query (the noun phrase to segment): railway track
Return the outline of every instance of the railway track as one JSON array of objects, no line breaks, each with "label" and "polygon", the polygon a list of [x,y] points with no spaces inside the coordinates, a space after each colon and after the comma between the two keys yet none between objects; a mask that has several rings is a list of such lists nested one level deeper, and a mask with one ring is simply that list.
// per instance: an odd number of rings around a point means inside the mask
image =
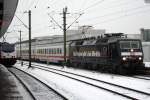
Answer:
[{"label": "railway track", "polygon": [[133,78],[135,78],[145,80],[149,80],[150,82],[150,74],[149,76],[145,75],[141,75],[143,76],[133,76]]},{"label": "railway track", "polygon": [[150,93],[145,92],[141,91],[126,87],[115,84],[101,80],[85,76],[77,74],[70,72],[63,71],[58,69],[47,67],[35,64],[32,64],[32,68],[33,67],[43,70],[53,73],[69,78],[83,83],[90,85],[97,88],[102,89],[109,92],[125,97],[129,99],[134,99],[134,100],[138,99],[142,99],[149,98],[150,100]]},{"label": "railway track", "polygon": [[13,68],[15,67],[7,69],[12,73],[23,86],[25,88],[32,98],[31,100],[69,100],[66,97],[61,94],[50,87],[35,77],[17,68]]}]

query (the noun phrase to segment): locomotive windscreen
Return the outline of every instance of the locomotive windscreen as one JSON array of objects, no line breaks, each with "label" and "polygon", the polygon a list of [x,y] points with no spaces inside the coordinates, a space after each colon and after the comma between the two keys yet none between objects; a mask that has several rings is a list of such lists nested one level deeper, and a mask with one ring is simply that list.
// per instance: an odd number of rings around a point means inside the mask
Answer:
[{"label": "locomotive windscreen", "polygon": [[13,44],[4,44],[3,46],[2,44],[1,50],[4,52],[14,52],[15,49]]},{"label": "locomotive windscreen", "polygon": [[140,49],[140,41],[120,41],[120,48],[123,49]]}]

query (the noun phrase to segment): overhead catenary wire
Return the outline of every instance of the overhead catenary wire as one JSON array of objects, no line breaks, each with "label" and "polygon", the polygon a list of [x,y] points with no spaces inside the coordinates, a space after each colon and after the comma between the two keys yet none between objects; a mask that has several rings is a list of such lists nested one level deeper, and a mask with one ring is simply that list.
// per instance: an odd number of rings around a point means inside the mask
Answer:
[{"label": "overhead catenary wire", "polygon": [[39,0],[37,0],[36,4],[33,6],[36,8],[39,2]]},{"label": "overhead catenary wire", "polygon": [[129,12],[141,9],[145,8],[150,7],[150,6],[146,5],[148,6],[142,6],[144,5],[137,7],[136,7],[129,9],[125,10],[121,10],[114,12],[109,13],[104,15],[99,16],[87,19],[85,20],[88,21],[86,20],[91,21],[97,19],[99,19],[103,17],[109,17],[115,15],[117,15],[121,13],[123,13],[127,12],[125,13]]},{"label": "overhead catenary wire", "polygon": [[101,0],[99,1],[98,1],[95,3],[91,5],[80,11],[78,12],[84,12],[84,11],[97,5],[104,2],[106,0]]},{"label": "overhead catenary wire", "polygon": [[61,25],[59,25],[57,21],[51,16],[50,15],[49,13],[48,15],[56,24],[59,28],[63,29]]},{"label": "overhead catenary wire", "polygon": [[30,10],[35,3],[36,0],[32,0],[30,6],[29,4],[28,10]]},{"label": "overhead catenary wire", "polygon": [[[101,6],[100,9],[103,10],[101,9],[105,10],[112,9],[119,7],[128,6],[126,5],[131,5],[132,3],[136,4],[134,3],[140,3],[138,2],[134,2],[136,1],[132,2],[126,1],[128,2],[124,2],[118,3],[114,5],[106,7],[107,6]],[[93,13],[95,12],[90,11],[92,12],[84,11],[85,14]],[[141,0],[136,0],[139,1]]]},{"label": "overhead catenary wire", "polygon": [[126,14],[113,18],[103,21],[93,24],[91,25],[95,26],[99,24],[110,22],[118,20],[122,18],[132,16],[137,16],[135,15],[140,14],[150,12],[150,9],[148,9],[138,12],[136,12],[128,14]]},{"label": "overhead catenary wire", "polygon": [[80,17],[85,13],[80,14],[70,25],[66,28],[69,29]]},{"label": "overhead catenary wire", "polygon": [[20,19],[17,15],[16,15],[15,15],[18,20],[28,29],[30,28]]},{"label": "overhead catenary wire", "polygon": [[88,1],[89,0],[84,0],[79,9],[80,12],[81,8],[84,8],[84,4],[85,6],[86,4]]},{"label": "overhead catenary wire", "polygon": [[[130,0],[121,1],[117,0],[109,0],[111,1],[104,0],[103,2],[96,4],[96,2],[99,2],[103,0],[96,1],[92,0],[82,0],[83,2],[78,3],[78,5],[79,6],[75,6],[76,5],[74,4],[69,3],[74,6],[78,8],[76,9],[79,11],[83,11],[84,9],[84,16],[82,16],[82,18],[77,20],[80,24],[84,25],[88,23],[91,25],[98,25],[102,23],[108,23],[112,21],[119,20],[119,19],[134,15],[139,14],[141,13],[137,13],[135,12],[140,12],[144,13],[140,10],[147,11],[142,9],[146,9],[146,7],[142,8],[134,9],[130,11],[127,10],[133,8],[134,8],[138,5],[142,5],[145,6],[149,4],[140,4],[141,2],[141,0],[134,0],[130,2]],[[56,10],[58,11],[61,6],[64,6],[64,3],[60,2],[57,0],[45,0],[43,1],[39,0],[35,0],[35,3],[33,5],[32,3],[32,7],[36,6],[38,8],[36,9],[32,9],[34,14],[37,10],[38,13],[41,13],[42,12],[47,14],[48,11]],[[40,28],[40,25],[38,28],[38,23],[39,25],[40,23],[42,28],[44,23],[45,27],[46,30],[46,26],[49,29],[51,29],[52,27],[49,28],[49,21],[45,22],[45,18],[44,21],[43,19],[43,15],[41,18],[43,21],[42,24],[41,22],[41,20],[35,23],[33,19],[34,28],[33,26],[34,29]],[[24,2],[22,8],[17,10],[22,11],[21,9],[24,7],[25,7],[25,9],[28,9],[29,7],[29,3],[31,6],[31,1],[33,2],[34,0],[27,0],[23,1],[21,0],[19,1]],[[23,12],[21,17],[20,12],[18,12],[17,15],[19,15],[19,19],[24,21],[23,18],[25,18],[24,14]],[[72,19],[67,17],[67,20],[68,26],[72,23]],[[99,14],[95,15],[91,15],[88,13],[96,13],[96,10],[98,10],[98,8],[100,9]],[[54,19],[58,21],[56,22],[59,23],[61,25],[57,18],[59,16],[53,16],[53,14],[51,14]],[[58,28],[55,22],[53,21],[52,25],[54,25],[54,27]],[[107,10],[111,10],[109,12],[102,13],[103,9],[107,11]],[[76,19],[79,16],[72,15],[72,18]],[[45,32],[44,29],[39,31],[47,33],[49,32]],[[17,21],[15,20],[16,24],[17,23],[21,22],[17,20]],[[69,12],[75,12],[77,11],[73,10]],[[19,28],[17,27],[10,27],[13,28]],[[112,12],[111,8],[112,9],[114,10]],[[84,7],[80,6],[83,5]],[[68,1],[72,2],[70,0]],[[49,9],[46,8],[49,7]],[[120,10],[120,12],[117,11]],[[28,4],[24,4],[27,3],[28,3]],[[79,8],[82,7],[81,9]],[[127,7],[129,8],[124,8]],[[39,18],[41,17],[36,17]],[[66,2],[68,2],[67,0]],[[84,3],[85,1],[85,5]],[[132,5],[133,3],[133,7]],[[133,14],[131,14],[132,12]],[[76,22],[75,20],[74,22]],[[47,29],[46,31],[48,31]],[[50,31],[52,30],[48,30]],[[95,4],[97,5],[94,5]],[[86,17],[87,16],[89,17]]]}]

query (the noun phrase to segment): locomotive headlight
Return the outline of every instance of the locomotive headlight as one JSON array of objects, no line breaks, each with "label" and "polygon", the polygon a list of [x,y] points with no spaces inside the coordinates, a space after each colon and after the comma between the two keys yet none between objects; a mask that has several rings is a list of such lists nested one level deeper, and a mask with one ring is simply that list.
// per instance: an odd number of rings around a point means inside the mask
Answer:
[{"label": "locomotive headlight", "polygon": [[135,50],[132,49],[129,51],[133,52]]},{"label": "locomotive headlight", "polygon": [[142,57],[139,57],[139,60],[142,60]]},{"label": "locomotive headlight", "polygon": [[125,57],[123,57],[122,60],[125,61],[128,59]]}]

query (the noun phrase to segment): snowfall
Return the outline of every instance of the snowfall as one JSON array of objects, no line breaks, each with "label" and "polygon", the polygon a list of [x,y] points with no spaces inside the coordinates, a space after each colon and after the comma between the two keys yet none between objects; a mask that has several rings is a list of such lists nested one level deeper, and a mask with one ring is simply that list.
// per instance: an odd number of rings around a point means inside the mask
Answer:
[{"label": "snowfall", "polygon": [[[60,93],[66,97],[70,100],[113,100],[111,99],[118,100],[124,100],[129,99],[113,93],[111,93],[105,90],[94,87],[91,86],[84,83],[79,82],[72,79],[67,78],[63,76],[62,76],[52,73],[42,70],[35,68],[28,68],[28,66],[24,64],[25,65],[21,66],[19,60],[14,66],[29,73],[33,75],[42,81],[47,84]],[[53,65],[41,64],[38,63],[38,64],[44,66],[62,70],[70,72],[75,73],[93,78],[116,84],[134,89],[145,92],[150,93],[150,82],[149,80],[145,80],[137,79],[131,77],[125,76],[116,75],[112,74],[102,73],[94,71],[85,70],[81,69],[77,69],[65,67],[57,66]],[[150,100],[150,97],[145,96],[145,97],[140,98],[143,100]],[[150,67],[150,62],[145,62],[146,67]],[[135,95],[135,97],[138,97],[138,95]],[[126,94],[126,92],[122,92],[125,94]],[[33,64],[37,64],[37,63],[33,63]],[[25,63],[27,63],[26,61]]]}]

